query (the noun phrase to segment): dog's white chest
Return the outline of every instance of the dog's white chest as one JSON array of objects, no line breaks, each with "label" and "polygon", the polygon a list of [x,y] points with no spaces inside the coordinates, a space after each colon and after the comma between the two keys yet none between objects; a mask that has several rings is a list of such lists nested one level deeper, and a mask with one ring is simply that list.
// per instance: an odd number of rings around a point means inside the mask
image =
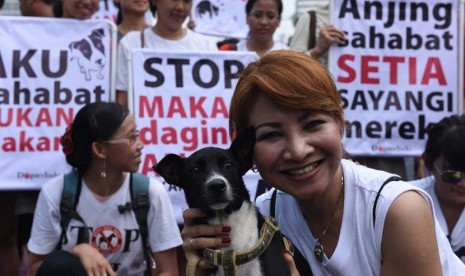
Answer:
[{"label": "dog's white chest", "polygon": [[[226,248],[235,250],[237,254],[251,249],[259,240],[259,235],[257,227],[257,219],[255,209],[248,203],[244,202],[239,210],[230,215],[227,220],[222,220],[214,219],[208,223],[215,224],[230,225],[231,229],[230,236],[232,241],[231,246]],[[243,275],[258,276],[262,275],[259,258],[257,257],[251,261],[237,267],[237,275],[241,276]],[[222,266],[219,266],[217,275],[223,276],[224,274]]]}]

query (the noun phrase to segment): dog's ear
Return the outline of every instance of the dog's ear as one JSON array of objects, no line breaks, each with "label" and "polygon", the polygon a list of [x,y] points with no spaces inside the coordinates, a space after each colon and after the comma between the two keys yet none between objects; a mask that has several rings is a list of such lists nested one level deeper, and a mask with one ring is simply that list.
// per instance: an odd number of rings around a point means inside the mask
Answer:
[{"label": "dog's ear", "polygon": [[232,143],[231,147],[229,149],[238,160],[241,166],[240,171],[242,175],[246,173],[253,165],[253,157],[255,142],[255,127],[249,127],[237,135],[237,136]]},{"label": "dog's ear", "polygon": [[183,165],[183,158],[175,154],[168,154],[163,158],[155,165],[152,168],[159,174],[164,178],[167,183],[183,188],[180,179],[181,174]]}]

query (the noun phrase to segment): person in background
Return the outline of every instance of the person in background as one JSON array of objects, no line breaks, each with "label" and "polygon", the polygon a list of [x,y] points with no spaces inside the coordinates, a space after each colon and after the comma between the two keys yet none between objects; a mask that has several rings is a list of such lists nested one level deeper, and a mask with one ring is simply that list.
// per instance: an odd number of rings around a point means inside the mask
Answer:
[{"label": "person in background", "polygon": [[[331,45],[345,42],[346,38],[344,33],[333,25],[329,23],[329,3],[324,6],[316,9],[312,15],[308,12],[304,12],[300,17],[296,25],[295,30],[290,43],[290,48],[308,55],[319,60],[323,65],[327,66],[328,52]],[[313,30],[310,25],[311,20],[316,21]]]},{"label": "person in background", "polygon": [[255,51],[259,57],[263,56],[266,53],[273,50],[288,49],[286,44],[273,40],[273,35],[280,24],[283,5],[281,0],[248,0],[245,7],[246,11],[247,21],[249,28],[249,33],[247,39],[241,40],[237,43],[221,43],[219,50]]},{"label": "person in background", "polygon": [[426,168],[429,175],[424,178],[410,182],[416,186],[425,190],[432,198],[435,208],[435,212],[442,229],[448,237],[452,248],[456,255],[465,263],[465,115],[453,115],[444,118],[428,130],[428,136],[424,152],[422,156]]},{"label": "person in background", "polygon": [[150,7],[150,0],[133,1],[131,0],[113,0],[118,8],[117,23],[118,34],[117,35],[117,41],[120,41],[122,37],[131,31],[140,31],[148,27],[150,27],[147,23],[146,14]]},{"label": "person in background", "polygon": [[53,5],[55,1],[53,0],[19,0],[19,6],[21,14],[21,15],[25,16],[46,17],[54,17],[53,10]]},{"label": "person in background", "polygon": [[[139,229],[133,210],[122,214],[117,206],[124,206],[131,198],[130,182],[131,174],[137,171],[141,162],[143,144],[139,138],[134,118],[127,109],[115,103],[95,102],[81,108],[61,139],[67,162],[75,169],[82,184],[76,210],[82,220],[72,219],[62,236],[60,205],[64,183],[64,175],[59,176],[46,183],[41,190],[35,212],[31,236],[28,245],[29,252],[28,263],[28,275],[80,275],[84,272],[88,275],[122,275],[143,275],[146,270],[143,247],[140,235],[131,235],[129,229]],[[156,270],[148,272],[160,275],[178,275],[175,247],[182,243],[177,225],[174,218],[168,196],[162,184],[154,179],[150,179],[149,188],[150,205],[147,217],[148,239],[152,256],[156,264]],[[91,231],[89,241],[80,240],[81,235],[77,229],[84,226]],[[57,251],[57,244],[62,249]]]},{"label": "person in background", "polygon": [[[432,200],[426,192],[406,182],[391,178],[392,174],[358,165],[351,161],[342,159],[343,149],[341,142],[345,124],[339,95],[330,73],[317,61],[304,54],[293,51],[280,50],[271,52],[246,67],[237,84],[230,103],[230,123],[238,133],[249,127],[255,127],[256,139],[254,151],[254,163],[263,179],[276,190],[270,191],[257,198],[256,203],[261,213],[275,217],[283,234],[289,238],[303,255],[315,275],[461,275],[465,270],[465,266],[452,251],[446,237],[435,219]],[[196,225],[197,219],[204,216],[199,209],[187,209],[184,213],[183,246],[187,258],[205,248],[219,248],[229,245],[221,243],[228,233],[222,231],[235,225]],[[202,259],[200,268],[209,268],[213,265]],[[389,178],[395,182],[382,186]]]},{"label": "person in background", "polygon": [[54,16],[60,18],[72,18],[82,20],[86,19],[90,19],[92,15],[96,12],[99,6],[99,0],[56,0],[53,9]]},{"label": "person in background", "polygon": [[127,106],[127,94],[129,86],[128,79],[128,61],[132,48],[138,48],[161,49],[185,51],[218,51],[216,44],[205,36],[194,32],[188,28],[184,28],[183,24],[189,16],[192,8],[192,0],[152,0],[157,9],[157,21],[154,27],[145,29],[142,31],[136,31],[130,32],[122,38],[118,47],[117,58],[116,88],[117,90],[116,101],[122,105]]}]

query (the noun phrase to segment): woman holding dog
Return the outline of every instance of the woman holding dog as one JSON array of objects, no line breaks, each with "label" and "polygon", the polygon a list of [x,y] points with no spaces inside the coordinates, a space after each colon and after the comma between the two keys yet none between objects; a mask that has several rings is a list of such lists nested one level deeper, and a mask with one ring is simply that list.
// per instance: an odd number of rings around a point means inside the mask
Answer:
[{"label": "woman holding dog", "polygon": [[[278,190],[273,204],[273,190],[257,198],[257,206],[264,215],[270,215],[270,208],[274,207],[274,216],[278,222],[282,233],[288,237],[302,254],[315,275],[461,275],[465,270],[465,266],[452,251],[447,239],[435,218],[433,204],[430,197],[423,191],[403,181],[395,179],[381,188],[385,181],[393,177],[389,173],[364,167],[342,158],[343,151],[342,140],[345,124],[339,96],[331,75],[319,62],[301,53],[290,51],[273,51],[247,66],[235,89],[230,106],[230,122],[238,133],[252,125],[256,130],[256,140],[254,156],[255,165],[265,181]],[[222,243],[232,225],[195,225],[194,221],[203,215],[199,210],[189,209],[184,212],[183,246],[187,258],[204,248],[219,248],[229,245]],[[202,260],[199,264],[199,273],[213,266]]]},{"label": "woman holding dog", "polygon": [[428,130],[428,137],[422,158],[429,174],[424,178],[410,182],[413,184],[425,190],[431,197],[434,203],[437,218],[443,230],[447,235],[453,250],[462,261],[465,262],[465,152],[465,115],[458,116],[454,115],[443,118]]},{"label": "woman holding dog", "polygon": [[[140,275],[174,275],[178,275],[176,249],[182,242],[167,193],[162,184],[154,179],[144,179],[147,185],[143,191],[148,197],[145,205],[147,212],[145,216],[148,235],[142,236],[141,226],[136,216],[140,209],[133,203],[143,198],[134,196],[133,186],[142,183],[134,175],[140,166],[143,146],[133,117],[127,109],[115,103],[97,102],[85,106],[77,113],[73,123],[67,129],[61,140],[67,162],[74,168],[71,174],[62,175],[50,180],[41,189],[34,216],[31,238],[28,243],[28,275]],[[77,203],[73,210],[76,212],[64,228],[62,222],[63,212],[61,203],[67,199],[62,194],[65,187],[69,187],[70,181],[67,177],[72,174],[76,175],[72,182],[78,187],[74,197]],[[71,215],[71,210],[66,213]]]}]

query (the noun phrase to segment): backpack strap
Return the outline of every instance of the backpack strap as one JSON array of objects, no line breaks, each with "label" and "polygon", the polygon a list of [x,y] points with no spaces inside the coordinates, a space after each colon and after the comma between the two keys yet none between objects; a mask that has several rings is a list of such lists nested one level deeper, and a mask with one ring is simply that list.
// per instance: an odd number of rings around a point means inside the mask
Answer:
[{"label": "backpack strap", "polygon": [[392,176],[390,177],[384,181],[384,182],[380,187],[377,193],[374,203],[372,216],[373,218],[373,227],[375,226],[376,214],[376,208],[378,200],[380,196],[381,192],[386,185],[390,182],[394,181],[398,181],[402,180],[401,177],[397,176]]},{"label": "backpack strap", "polygon": [[[293,253],[293,257],[296,267],[299,272],[300,275],[312,276],[314,274],[313,273],[309,264],[303,256],[302,254],[295,245],[294,247],[292,243],[283,233],[279,232],[282,237],[286,250],[288,247],[292,248]],[[275,209],[277,194],[277,189],[275,188],[272,193],[270,204],[270,216],[275,219]]]},{"label": "backpack strap", "polygon": [[316,45],[316,11],[314,10],[309,10],[308,13],[310,18],[309,25],[309,32],[308,45],[307,49],[313,49]]},{"label": "backpack strap", "polygon": [[138,224],[141,237],[142,245],[147,268],[146,275],[151,275],[151,270],[155,269],[156,265],[150,251],[150,247],[148,241],[148,227],[147,218],[150,205],[149,192],[149,184],[150,180],[147,176],[137,173],[133,173],[130,177],[130,184],[131,202],[129,202],[124,205],[119,205],[118,208],[119,212],[123,213],[127,210],[133,210]]},{"label": "backpack strap", "polygon": [[145,48],[145,37],[144,30],[141,30],[140,32],[140,36],[141,48]]},{"label": "backpack strap", "polygon": [[[60,239],[56,249],[60,250],[62,245],[63,244],[67,244],[68,240],[66,234],[68,226],[71,220],[75,219],[83,223],[86,228],[87,228],[84,221],[80,215],[76,212],[76,208],[78,203],[82,185],[81,177],[78,175],[77,171],[74,170],[64,175],[64,180],[62,196],[60,204],[60,224],[62,231]],[[89,242],[89,233],[85,229],[83,237],[78,237],[77,245],[84,242]]]}]

